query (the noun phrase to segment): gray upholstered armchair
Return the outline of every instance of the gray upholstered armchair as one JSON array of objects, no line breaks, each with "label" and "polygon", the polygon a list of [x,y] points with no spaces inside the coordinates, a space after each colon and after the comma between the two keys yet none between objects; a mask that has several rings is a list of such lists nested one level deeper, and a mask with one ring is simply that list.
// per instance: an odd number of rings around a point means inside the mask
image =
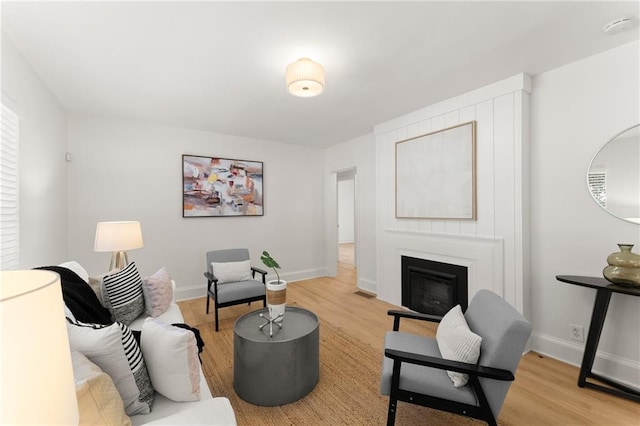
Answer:
[{"label": "gray upholstered armchair", "polygon": [[[267,272],[263,270],[250,265],[250,256],[247,248],[220,250],[206,252],[207,270],[204,274],[207,279],[207,294],[206,313],[209,313],[210,298],[214,298],[215,320],[215,331],[219,330],[218,309],[224,307],[257,301],[262,301],[266,307],[266,298],[265,279]],[[262,275],[261,282],[254,279],[257,272]]]},{"label": "gray upholstered armchair", "polygon": [[[483,420],[492,425],[496,425],[498,416],[531,332],[531,327],[528,321],[502,298],[487,290],[481,290],[473,298],[464,316],[470,330],[482,338],[478,362],[474,364],[443,359],[436,339],[399,332],[400,318],[410,318],[438,322],[442,318],[405,311],[388,311],[394,318],[394,331],[386,332],[381,382],[381,393],[390,397],[388,411],[387,425],[394,425],[398,401],[408,402]],[[469,377],[469,384],[456,388],[446,371],[466,373]]]}]

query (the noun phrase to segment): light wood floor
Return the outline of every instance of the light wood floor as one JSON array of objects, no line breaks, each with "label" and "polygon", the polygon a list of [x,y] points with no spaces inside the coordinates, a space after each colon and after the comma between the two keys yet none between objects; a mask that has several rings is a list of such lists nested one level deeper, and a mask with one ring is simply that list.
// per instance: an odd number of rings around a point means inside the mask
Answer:
[{"label": "light wood floor", "polygon": [[[640,404],[590,389],[577,388],[578,368],[530,351],[523,358],[516,373],[516,379],[511,388],[499,417],[499,425],[624,425],[640,426]],[[359,339],[382,353],[382,344],[384,333],[392,328],[392,319],[386,315],[386,311],[397,307],[357,291],[355,284],[356,272],[352,262],[339,262],[338,277],[332,278],[326,277],[290,283],[287,292],[288,303],[296,303],[313,311],[325,322],[358,336]],[[179,302],[187,323],[196,326],[213,321],[213,312],[206,316],[204,312],[205,298]],[[220,329],[231,329],[236,318],[244,313],[260,307],[253,305],[231,307],[220,310]],[[435,325],[402,320],[401,330],[435,336]]]},{"label": "light wood floor", "polygon": [[343,243],[339,245],[339,261],[338,265],[344,268],[349,269],[354,269],[355,255],[354,251],[355,247],[354,243]]}]

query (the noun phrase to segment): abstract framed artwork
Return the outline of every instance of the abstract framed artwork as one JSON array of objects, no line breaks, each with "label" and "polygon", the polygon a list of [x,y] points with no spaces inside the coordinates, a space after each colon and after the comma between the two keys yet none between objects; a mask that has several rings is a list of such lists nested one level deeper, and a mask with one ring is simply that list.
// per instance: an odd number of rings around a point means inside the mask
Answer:
[{"label": "abstract framed artwork", "polygon": [[443,219],[476,220],[476,122],[472,121],[402,141],[396,143],[396,218]]},{"label": "abstract framed artwork", "polygon": [[193,155],[182,155],[183,190],[183,217],[222,217],[245,216],[262,216],[264,212],[263,173],[263,162]]}]

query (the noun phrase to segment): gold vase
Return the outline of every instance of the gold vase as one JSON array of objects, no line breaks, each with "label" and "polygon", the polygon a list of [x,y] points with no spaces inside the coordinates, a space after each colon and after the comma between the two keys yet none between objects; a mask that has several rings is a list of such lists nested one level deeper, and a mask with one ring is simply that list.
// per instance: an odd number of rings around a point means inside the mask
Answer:
[{"label": "gold vase", "polygon": [[634,244],[617,244],[621,251],[610,254],[607,258],[608,265],[603,269],[604,278],[613,283],[627,286],[640,287],[640,255],[630,252]]}]

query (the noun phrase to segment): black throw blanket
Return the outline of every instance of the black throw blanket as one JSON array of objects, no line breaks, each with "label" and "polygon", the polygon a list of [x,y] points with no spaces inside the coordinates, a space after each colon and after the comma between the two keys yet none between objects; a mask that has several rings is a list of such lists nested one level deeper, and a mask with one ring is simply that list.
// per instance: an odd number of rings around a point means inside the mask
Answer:
[{"label": "black throw blanket", "polygon": [[49,270],[58,273],[61,279],[63,298],[66,305],[78,321],[90,323],[109,325],[113,323],[109,310],[103,307],[93,289],[80,277],[74,272],[68,268],[57,266],[44,266],[33,269]]}]

